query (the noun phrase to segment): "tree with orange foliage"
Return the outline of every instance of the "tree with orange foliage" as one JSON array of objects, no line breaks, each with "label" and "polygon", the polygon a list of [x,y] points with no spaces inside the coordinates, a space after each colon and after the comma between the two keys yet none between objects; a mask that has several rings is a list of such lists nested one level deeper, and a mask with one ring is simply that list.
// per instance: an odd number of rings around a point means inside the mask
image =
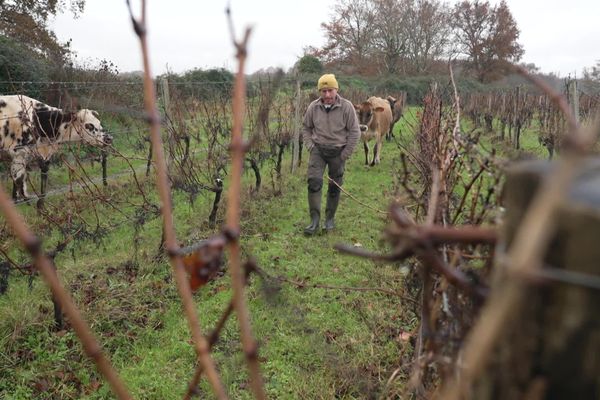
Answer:
[{"label": "tree with orange foliage", "polygon": [[463,1],[455,6],[452,23],[456,33],[456,38],[462,52],[467,58],[467,64],[481,82],[487,82],[497,79],[505,74],[510,63],[519,61],[524,51],[522,46],[517,42],[520,32],[514,19],[505,1],[496,6],[492,7],[488,1],[480,2]]},{"label": "tree with orange foliage", "polygon": [[59,43],[55,34],[48,28],[48,19],[64,11],[67,5],[75,17],[83,11],[85,4],[85,0],[0,0],[0,34],[26,46],[40,55],[57,62],[61,63],[69,52],[69,43],[63,44]]}]

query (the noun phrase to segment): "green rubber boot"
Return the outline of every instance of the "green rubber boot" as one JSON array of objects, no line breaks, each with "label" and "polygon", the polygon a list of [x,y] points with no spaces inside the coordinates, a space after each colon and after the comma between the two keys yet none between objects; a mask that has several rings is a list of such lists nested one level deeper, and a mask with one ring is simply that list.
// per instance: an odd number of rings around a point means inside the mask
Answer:
[{"label": "green rubber boot", "polygon": [[311,236],[317,233],[319,227],[320,217],[321,195],[321,191],[313,193],[309,192],[308,195],[308,200],[311,222],[304,230],[305,235]]},{"label": "green rubber boot", "polygon": [[332,231],[335,227],[334,217],[338,206],[340,197],[341,197],[338,192],[334,197],[328,194],[326,208],[326,219],[324,227],[324,231],[328,232]]}]

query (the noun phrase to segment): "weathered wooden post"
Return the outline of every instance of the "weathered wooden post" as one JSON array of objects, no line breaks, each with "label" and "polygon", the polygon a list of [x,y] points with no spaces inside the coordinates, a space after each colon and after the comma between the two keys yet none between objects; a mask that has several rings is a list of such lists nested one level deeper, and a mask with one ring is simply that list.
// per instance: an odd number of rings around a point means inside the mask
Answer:
[{"label": "weathered wooden post", "polygon": [[502,92],[501,119],[501,141],[504,142],[505,138],[505,131],[507,119],[506,95],[506,92]]},{"label": "weathered wooden post", "polygon": [[[165,121],[169,121],[172,117],[170,97],[168,78],[162,78],[161,81],[161,92],[160,90],[165,116]],[[170,173],[171,171],[171,167],[173,163],[175,154],[175,139],[173,135],[172,129],[167,128],[166,130],[167,138],[168,150],[167,159],[167,168]]]},{"label": "weathered wooden post", "polygon": [[513,121],[514,133],[513,142],[514,148],[518,150],[520,147],[520,133],[522,121],[521,120],[521,108],[522,106],[520,101],[521,99],[521,87],[517,86],[515,89],[515,96],[514,103],[513,116],[514,120]]},{"label": "weathered wooden post", "polygon": [[578,80],[574,79],[570,81],[571,91],[571,103],[573,111],[573,115],[574,115],[577,122],[578,123],[580,122],[579,109],[579,97],[577,85],[577,81]]},{"label": "weathered wooden post", "polygon": [[293,126],[294,128],[292,144],[292,161],[291,172],[295,174],[295,171],[298,166],[300,150],[300,140],[303,140],[300,138],[301,122],[300,120],[301,116],[300,112],[301,100],[301,91],[300,78],[301,77],[297,76],[296,81],[296,95],[294,103],[294,119]]},{"label": "weathered wooden post", "polygon": [[105,187],[108,185],[107,178],[107,158],[108,154],[106,150],[101,150],[101,160],[102,178],[102,182]]},{"label": "weathered wooden post", "polygon": [[[565,202],[557,214],[556,227],[539,276],[532,277],[516,276],[507,269],[497,269],[492,288],[501,292],[506,283],[513,279],[526,279],[531,282],[525,301],[508,323],[506,333],[496,347],[488,367],[476,382],[469,397],[475,399],[599,399],[600,392],[600,158],[586,162],[585,167],[573,182]],[[505,245],[509,246],[533,196],[542,181],[557,164],[547,162],[537,161],[519,164],[509,170],[505,191],[505,204],[507,211],[504,227]],[[502,257],[502,245],[498,255]]]}]

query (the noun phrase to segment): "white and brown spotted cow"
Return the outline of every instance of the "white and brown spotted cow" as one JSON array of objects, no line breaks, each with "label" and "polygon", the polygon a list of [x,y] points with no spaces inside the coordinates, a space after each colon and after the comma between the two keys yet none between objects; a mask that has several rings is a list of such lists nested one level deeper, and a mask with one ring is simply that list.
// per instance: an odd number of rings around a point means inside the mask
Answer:
[{"label": "white and brown spotted cow", "polygon": [[103,147],[111,143],[113,139],[103,128],[98,118],[98,112],[86,109],[72,112],[66,112],[23,95],[12,95],[10,96],[0,96],[0,149],[7,153],[11,160],[10,173],[14,182],[13,197],[16,201],[20,196],[25,199],[28,197],[26,189],[27,164],[36,159],[46,161],[57,151],[59,144],[69,142],[83,142],[91,145]]},{"label": "white and brown spotted cow", "polygon": [[392,112],[388,101],[378,97],[371,97],[360,105],[355,105],[356,113],[359,121],[359,125],[365,153],[365,164],[369,165],[369,156],[368,158],[369,148],[368,141],[375,138],[375,143],[373,151],[373,158],[370,164],[371,166],[380,163],[380,156],[383,139],[389,131],[392,118]]}]

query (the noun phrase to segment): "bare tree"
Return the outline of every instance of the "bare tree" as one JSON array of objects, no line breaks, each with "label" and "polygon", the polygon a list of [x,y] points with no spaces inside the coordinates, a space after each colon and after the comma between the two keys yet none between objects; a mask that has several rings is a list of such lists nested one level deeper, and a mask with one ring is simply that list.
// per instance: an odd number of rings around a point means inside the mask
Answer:
[{"label": "bare tree", "polygon": [[321,24],[322,28],[328,37],[328,41],[321,51],[322,56],[326,62],[346,63],[356,68],[360,72],[365,72],[368,68],[368,57],[373,48],[373,39],[375,31],[375,9],[372,1],[366,0],[339,0],[334,8],[334,13],[332,16],[332,22]]},{"label": "bare tree", "polygon": [[338,65],[349,64],[354,68],[353,72],[357,72],[370,74],[384,72],[391,74],[402,72],[428,71],[433,61],[442,57],[448,48],[452,29],[450,22],[451,11],[447,4],[437,0],[339,0],[334,9],[331,23],[323,23],[322,26],[328,39],[327,45],[320,49],[313,49],[312,53],[328,63],[333,63]]},{"label": "bare tree", "polygon": [[600,60],[596,60],[595,65],[583,69],[583,78],[587,83],[591,85],[595,92],[600,92]]},{"label": "bare tree", "polygon": [[407,0],[374,0],[376,11],[375,19],[376,29],[374,40],[374,44],[382,59],[384,68],[387,73],[392,74],[399,72],[400,65],[402,60],[405,56],[409,32],[408,33],[405,9]]},{"label": "bare tree", "polygon": [[589,68],[584,68],[584,76],[587,78],[591,79],[600,80],[600,60],[596,60],[596,64],[588,69]]},{"label": "bare tree", "polygon": [[450,18],[450,11],[447,4],[443,3],[438,0],[405,0],[405,30],[408,36],[407,45],[407,56],[411,72],[426,72],[430,69],[432,61],[441,58],[448,48],[451,31]]}]

